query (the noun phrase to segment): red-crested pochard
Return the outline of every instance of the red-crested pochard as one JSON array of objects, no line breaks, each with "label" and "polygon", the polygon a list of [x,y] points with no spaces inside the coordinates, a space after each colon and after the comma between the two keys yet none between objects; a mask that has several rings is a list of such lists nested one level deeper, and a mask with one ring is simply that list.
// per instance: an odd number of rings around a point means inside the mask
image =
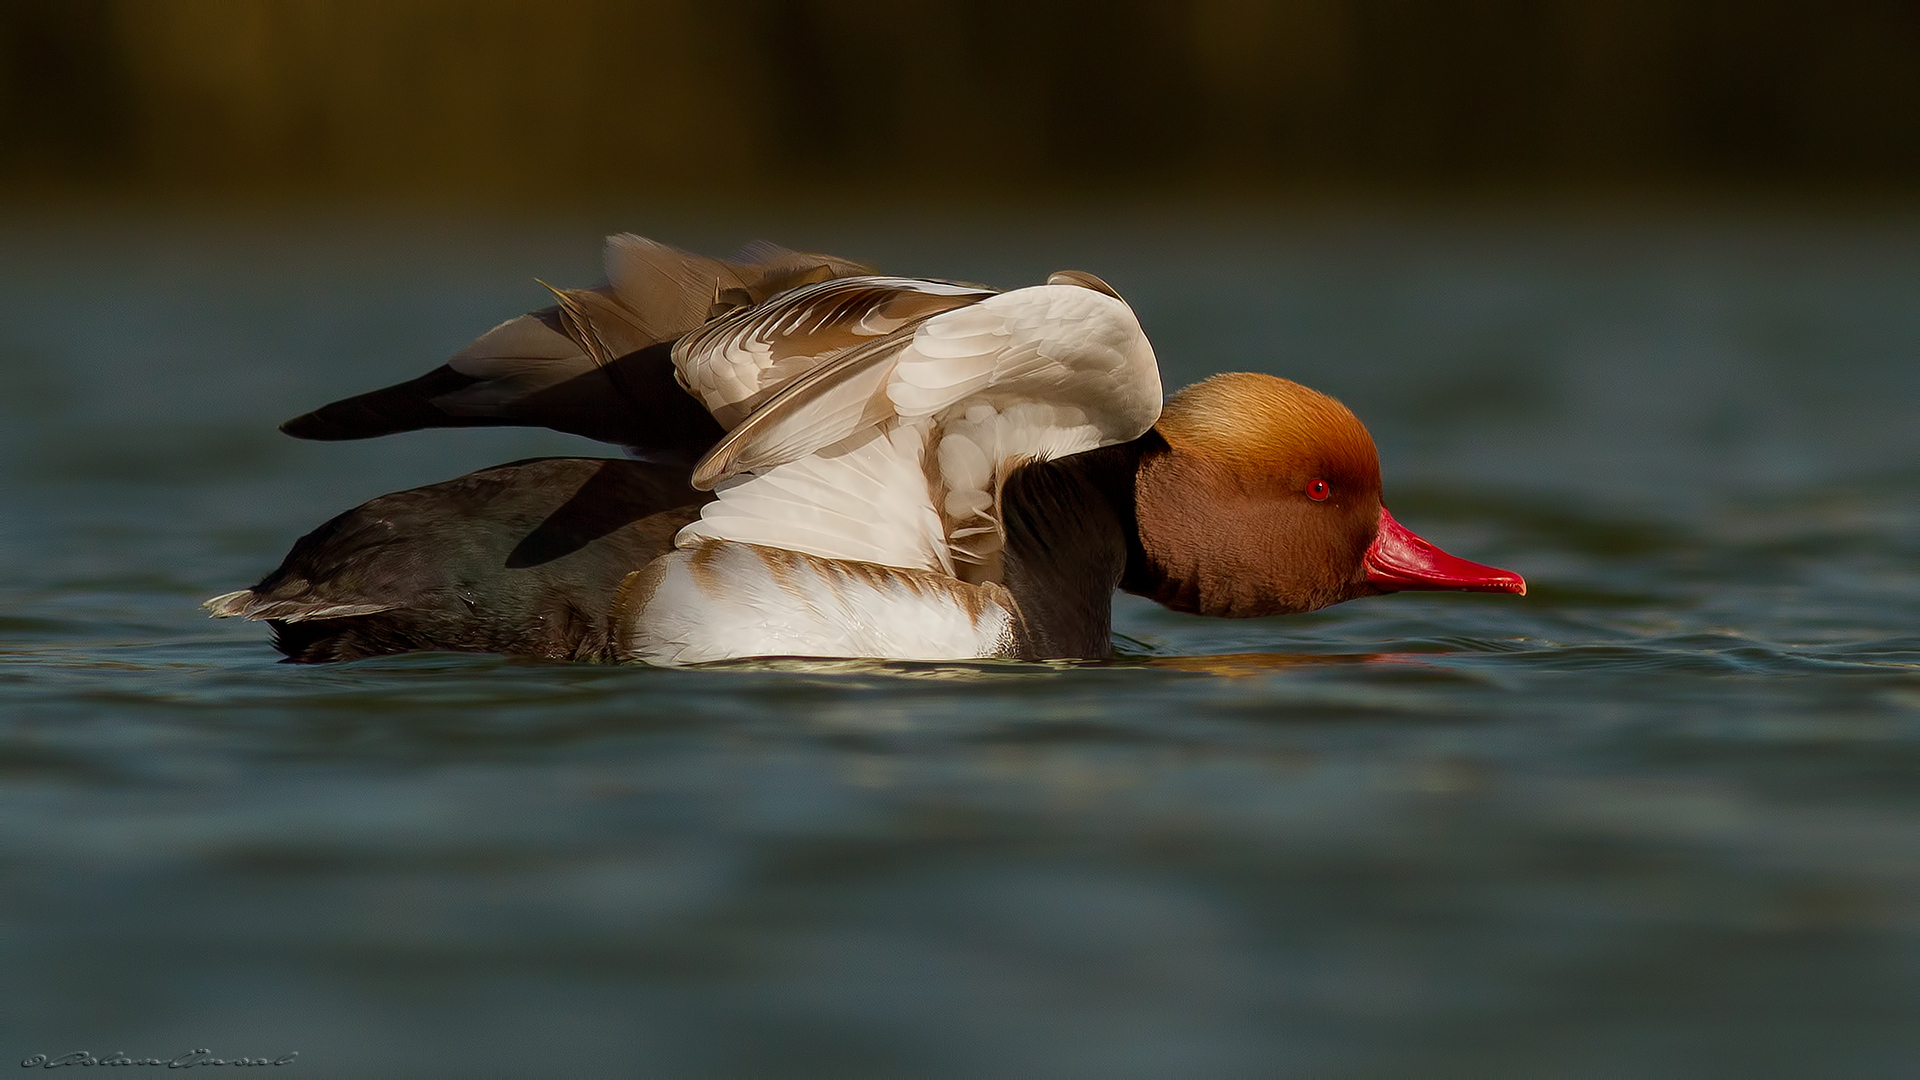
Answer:
[{"label": "red-crested pochard", "polygon": [[[566,571],[523,559],[464,558],[458,584],[445,585],[435,553],[516,551],[582,496],[548,490],[556,473],[581,474],[611,465],[521,464],[378,500],[315,531],[260,586],[209,601],[211,611],[273,621],[278,643],[293,659],[331,659],[416,648],[474,649],[679,664],[769,655],[919,659],[1109,657],[1111,593],[1118,587],[1195,614],[1241,617],[1310,610],[1356,597],[1411,588],[1525,592],[1519,575],[1453,558],[1399,526],[1381,504],[1378,457],[1365,427],[1337,400],[1264,374],[1217,375],[1160,403],[1159,369],[1131,309],[1100,279],[1072,271],[1012,293],[931,280],[870,276],[842,260],[772,251],[765,266],[698,259],[634,237],[610,242],[608,287],[560,293],[560,305],[501,325],[428,377],[329,406],[285,426],[302,437],[349,438],[446,423],[539,423],[624,443],[665,464],[646,489],[592,496],[617,527],[570,548]],[[526,633],[548,593],[591,607],[604,588],[606,605],[565,635]],[[388,528],[382,544],[353,541],[363,520]],[[673,305],[634,299],[635,290],[673,293]],[[701,297],[712,296],[706,323],[688,327]],[[381,506],[393,499],[410,508],[403,524]],[[483,476],[489,499],[470,495]]]}]

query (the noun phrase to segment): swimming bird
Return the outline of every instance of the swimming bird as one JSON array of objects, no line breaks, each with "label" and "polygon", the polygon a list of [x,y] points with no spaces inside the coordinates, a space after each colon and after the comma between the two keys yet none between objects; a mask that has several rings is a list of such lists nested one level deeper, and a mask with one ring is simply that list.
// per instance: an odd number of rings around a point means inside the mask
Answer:
[{"label": "swimming bird", "polygon": [[[623,443],[671,467],[692,460],[683,497],[656,492],[625,505],[652,524],[645,545],[583,544],[588,570],[537,579],[535,590],[622,579],[600,624],[569,653],[672,665],[764,655],[896,657],[905,659],[1103,657],[1111,654],[1110,595],[1119,587],[1198,615],[1249,616],[1304,611],[1364,595],[1419,587],[1524,592],[1520,576],[1449,556],[1402,528],[1381,505],[1378,457],[1363,425],[1334,399],[1274,376],[1222,375],[1175,395],[1161,414],[1158,365],[1131,309],[1099,278],[1071,271],[1011,293],[937,280],[881,277],[829,257],[774,253],[780,273],[698,259],[634,237],[609,243],[609,286],[500,326],[430,376],[330,406],[284,425],[303,437],[351,437],[446,423],[543,423]],[[263,585],[208,602],[213,612],[273,620],[278,644],[305,644],[300,659],[341,655],[405,635],[374,633],[343,620],[395,619],[412,604],[436,609],[406,646],[524,651],[494,623],[522,609],[475,593],[522,593],[530,578],[472,576],[467,592],[414,588],[382,569],[481,535],[498,548],[526,519],[456,508],[462,481],[402,494],[420,508],[394,550],[348,544],[346,521],[380,517],[374,502],[309,535]],[[651,278],[678,291],[677,314],[634,332],[617,267],[619,258],[671,265]],[[337,587],[320,607],[282,608],[286,581],[316,584],[315,570]],[[311,626],[290,637],[283,625],[334,621],[356,640],[354,648],[314,646]],[[763,287],[714,285],[707,321],[669,341],[713,280],[726,276]],[[538,481],[492,470],[503,491]],[[501,503],[524,511],[546,504],[522,493]],[[669,544],[660,523],[686,518]]]}]

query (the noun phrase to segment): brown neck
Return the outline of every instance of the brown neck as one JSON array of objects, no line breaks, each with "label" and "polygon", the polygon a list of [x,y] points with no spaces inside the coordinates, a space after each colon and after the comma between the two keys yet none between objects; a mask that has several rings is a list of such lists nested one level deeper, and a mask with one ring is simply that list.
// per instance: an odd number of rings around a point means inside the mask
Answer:
[{"label": "brown neck", "polygon": [[1194,613],[1223,614],[1232,607],[1233,583],[1212,572],[1204,555],[1218,541],[1206,535],[1218,526],[1191,513],[1195,487],[1209,488],[1211,477],[1199,476],[1190,456],[1177,454],[1155,430],[1144,437],[1132,480],[1132,507],[1128,566],[1120,587],[1176,610]]}]

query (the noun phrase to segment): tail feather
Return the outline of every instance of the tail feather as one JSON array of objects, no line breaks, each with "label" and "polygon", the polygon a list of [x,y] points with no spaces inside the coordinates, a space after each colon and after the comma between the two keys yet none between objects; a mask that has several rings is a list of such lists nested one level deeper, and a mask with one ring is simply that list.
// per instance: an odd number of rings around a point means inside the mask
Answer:
[{"label": "tail feather", "polygon": [[296,438],[320,441],[336,441],[362,439],[432,427],[497,426],[515,423],[514,419],[495,416],[471,416],[451,414],[434,404],[435,400],[471,387],[482,380],[443,366],[415,379],[393,386],[343,399],[289,420],[280,425],[281,431]]},{"label": "tail feather", "polygon": [[398,608],[395,603],[340,602],[321,599],[278,599],[258,595],[252,588],[228,593],[205,601],[201,606],[215,618],[241,617],[254,621],[300,622],[376,614]]},{"label": "tail feather", "polygon": [[248,605],[256,598],[252,589],[243,589],[214,597],[204,602],[201,607],[209,612],[212,618],[225,618],[243,615]]}]

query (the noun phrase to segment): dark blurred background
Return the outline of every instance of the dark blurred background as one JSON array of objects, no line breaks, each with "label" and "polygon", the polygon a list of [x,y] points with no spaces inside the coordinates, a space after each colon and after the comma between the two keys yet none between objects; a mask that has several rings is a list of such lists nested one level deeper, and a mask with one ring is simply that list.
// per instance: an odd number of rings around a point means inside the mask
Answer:
[{"label": "dark blurred background", "polygon": [[1737,194],[1769,198],[1901,198],[1920,181],[1920,4],[1895,0],[1816,4],[1713,0],[1299,0],[1287,3],[740,2],[587,0],[277,0],[11,0],[0,7],[0,189],[22,205],[76,195],[211,203],[237,198],[461,202],[588,201],[649,196],[717,202],[735,198],[1076,198],[1089,194],[1191,197],[1403,193]]}]

